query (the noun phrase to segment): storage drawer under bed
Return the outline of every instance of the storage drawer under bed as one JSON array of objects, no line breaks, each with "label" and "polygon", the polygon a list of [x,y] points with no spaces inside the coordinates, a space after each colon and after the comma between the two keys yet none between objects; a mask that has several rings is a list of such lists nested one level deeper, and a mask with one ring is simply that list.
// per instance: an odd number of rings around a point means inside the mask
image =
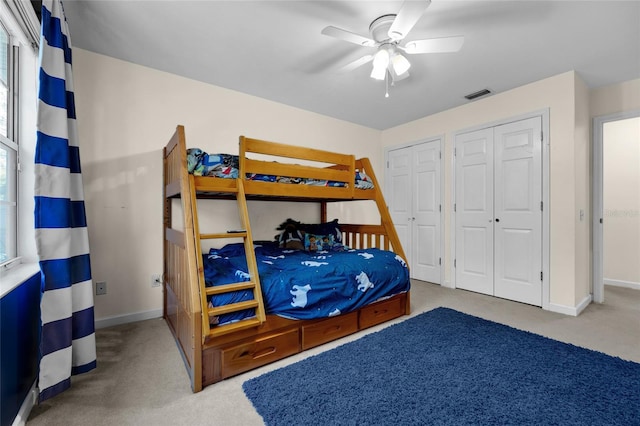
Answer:
[{"label": "storage drawer under bed", "polygon": [[302,326],[302,349],[305,350],[329,342],[356,332],[358,331],[358,312],[353,312],[347,314],[325,319],[321,321],[308,325]]},{"label": "storage drawer under bed", "polygon": [[359,313],[359,328],[362,329],[376,325],[401,316],[405,313],[405,309],[406,297],[395,297],[393,298],[375,303],[362,308]]},{"label": "storage drawer under bed", "polygon": [[299,329],[293,329],[286,331],[271,335],[251,341],[224,348],[221,351],[222,378],[227,378],[275,361],[294,354],[300,352],[299,335]]}]

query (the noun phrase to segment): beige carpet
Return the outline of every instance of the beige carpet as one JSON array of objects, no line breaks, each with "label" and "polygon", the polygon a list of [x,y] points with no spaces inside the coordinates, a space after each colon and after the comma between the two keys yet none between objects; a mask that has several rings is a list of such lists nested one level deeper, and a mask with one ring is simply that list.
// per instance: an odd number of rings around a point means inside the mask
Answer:
[{"label": "beige carpet", "polygon": [[[382,325],[247,373],[207,387],[200,393],[192,394],[187,373],[171,334],[163,319],[156,319],[98,330],[96,334],[98,367],[90,373],[73,378],[71,389],[35,407],[26,424],[30,426],[45,425],[202,425],[248,426],[264,424],[244,395],[241,386],[245,380],[360,337],[365,333],[376,331],[389,324]],[[593,349],[640,363],[640,291],[623,288],[606,286],[604,305],[592,304],[577,318],[544,311],[539,308],[460,290],[453,290],[414,280],[412,290],[412,316],[440,306],[447,307],[580,346]]]}]

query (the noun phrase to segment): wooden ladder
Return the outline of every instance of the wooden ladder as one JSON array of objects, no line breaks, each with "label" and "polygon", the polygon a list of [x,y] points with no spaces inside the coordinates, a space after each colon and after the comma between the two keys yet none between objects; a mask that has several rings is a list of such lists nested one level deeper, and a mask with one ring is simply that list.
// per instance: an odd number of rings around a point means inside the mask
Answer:
[{"label": "wooden ladder", "polygon": [[[193,220],[198,277],[202,307],[202,326],[203,342],[209,338],[233,332],[239,330],[260,326],[266,319],[255,254],[244,187],[242,179],[234,179],[236,185],[228,187],[225,192],[234,193],[238,206],[240,222],[242,229],[218,233],[199,233],[199,228],[197,212],[197,199],[196,195],[199,190],[193,175],[189,175],[189,179],[192,203],[191,207]],[[228,239],[230,238],[242,238],[244,246],[250,280],[246,281],[209,287],[205,286],[203,258],[201,240]],[[253,300],[244,301],[216,307],[209,307],[208,300],[212,296],[241,290],[252,290]],[[210,317],[241,311],[254,308],[255,316],[238,321],[222,325],[210,325]]]}]

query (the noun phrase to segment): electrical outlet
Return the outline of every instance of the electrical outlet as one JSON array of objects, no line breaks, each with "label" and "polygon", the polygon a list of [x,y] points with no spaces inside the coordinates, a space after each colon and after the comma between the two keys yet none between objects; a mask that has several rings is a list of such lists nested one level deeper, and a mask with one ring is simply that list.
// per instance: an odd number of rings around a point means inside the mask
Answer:
[{"label": "electrical outlet", "polygon": [[160,287],[162,284],[162,275],[160,274],[153,274],[151,277],[151,287]]},{"label": "electrical outlet", "polygon": [[103,281],[104,282],[96,282],[96,287],[95,294],[98,295],[103,295],[107,294],[107,283]]}]

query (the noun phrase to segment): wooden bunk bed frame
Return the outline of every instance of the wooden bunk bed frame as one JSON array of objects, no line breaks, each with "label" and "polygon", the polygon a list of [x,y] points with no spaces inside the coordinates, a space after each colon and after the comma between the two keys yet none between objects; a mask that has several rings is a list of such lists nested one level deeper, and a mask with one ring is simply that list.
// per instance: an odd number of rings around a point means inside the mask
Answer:
[{"label": "wooden bunk bed frame", "polygon": [[[379,248],[392,251],[406,259],[383,197],[381,189],[368,159],[318,150],[240,137],[239,179],[194,176],[188,173],[185,132],[180,124],[164,149],[164,299],[163,314],[176,341],[189,375],[193,392],[198,392],[205,386],[409,313],[411,296],[406,292],[335,317],[312,320],[292,320],[265,313],[260,286],[247,207],[246,199],[319,202],[322,222],[326,222],[327,202],[355,200],[374,200],[382,217],[380,225],[364,225],[340,224],[344,244],[353,248]],[[202,239],[243,238],[251,281],[205,288],[202,258]],[[199,232],[196,199],[236,199],[242,230],[205,234]],[[328,187],[272,183],[244,179],[247,173],[302,177],[348,182],[348,187]],[[207,295],[240,290],[253,289],[255,300],[216,308],[207,307]],[[210,326],[209,317],[248,308],[255,308],[256,317],[219,326]],[[248,158],[246,154],[260,154],[298,161],[305,160],[332,164],[326,168]],[[365,171],[374,184],[374,189],[356,189],[353,184],[356,169]],[[182,214],[181,229],[172,228],[172,199],[180,198]]]}]

